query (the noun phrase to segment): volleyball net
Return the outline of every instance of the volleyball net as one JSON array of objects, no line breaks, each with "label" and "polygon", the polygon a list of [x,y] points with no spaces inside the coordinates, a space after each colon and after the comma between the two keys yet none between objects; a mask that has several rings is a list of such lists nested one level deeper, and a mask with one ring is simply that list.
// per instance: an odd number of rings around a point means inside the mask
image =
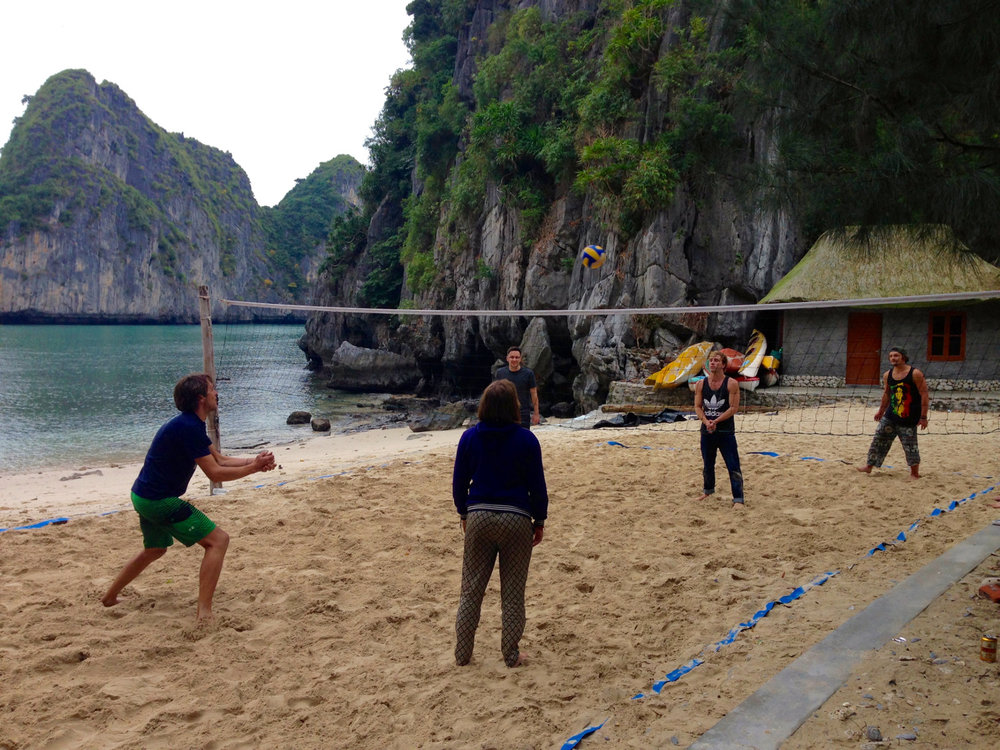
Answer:
[{"label": "volleyball net", "polygon": [[[749,327],[761,332],[776,380],[759,365],[756,377],[740,377],[741,403],[737,429],[746,432],[835,435],[870,435],[883,393],[881,375],[889,366],[886,353],[891,346],[906,350],[910,364],[923,372],[929,389],[929,435],[1000,433],[1000,327],[996,322],[1000,304],[1000,290],[941,295],[922,295],[888,298],[723,306],[548,310],[474,310],[394,309],[280,304],[220,299],[224,312],[216,322],[216,368],[223,391],[230,385],[251,397],[273,400],[276,414],[301,409],[332,418],[335,430],[359,408],[378,410],[378,395],[339,390],[326,374],[306,370],[307,359],[298,342],[305,332],[303,324],[246,323],[248,309],[264,317],[280,312],[341,314],[374,325],[392,315],[403,324],[424,318],[455,317],[505,323],[509,330],[522,331],[536,318],[554,319],[548,325],[567,331],[596,330],[627,332],[606,344],[602,354],[615,360],[621,376],[599,394],[600,406],[554,422],[569,428],[591,429],[601,422],[663,425],[663,429],[698,429],[698,424],[682,418],[693,413],[692,383],[684,380],[667,389],[646,385],[690,345],[702,341],[746,355],[749,342],[738,339]],[[567,350],[544,353],[553,366],[538,382],[543,415],[549,414],[556,398],[566,403],[571,383],[585,370]],[[465,384],[465,392],[453,394],[455,399],[473,397],[492,379],[491,367],[481,359],[447,363],[452,381]],[[526,365],[531,366],[542,356],[523,341],[508,342],[522,345]],[[495,364],[501,362],[504,352],[493,352]],[[695,378],[705,373],[700,365],[690,375]]]}]

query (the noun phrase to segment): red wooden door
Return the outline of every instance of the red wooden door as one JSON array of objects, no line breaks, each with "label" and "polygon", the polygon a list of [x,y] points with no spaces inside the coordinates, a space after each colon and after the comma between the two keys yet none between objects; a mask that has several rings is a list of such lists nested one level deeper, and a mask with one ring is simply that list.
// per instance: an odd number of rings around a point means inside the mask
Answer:
[{"label": "red wooden door", "polygon": [[848,314],[847,352],[846,357],[845,382],[848,385],[871,385],[880,383],[880,368],[882,335],[882,313],[856,312]]}]

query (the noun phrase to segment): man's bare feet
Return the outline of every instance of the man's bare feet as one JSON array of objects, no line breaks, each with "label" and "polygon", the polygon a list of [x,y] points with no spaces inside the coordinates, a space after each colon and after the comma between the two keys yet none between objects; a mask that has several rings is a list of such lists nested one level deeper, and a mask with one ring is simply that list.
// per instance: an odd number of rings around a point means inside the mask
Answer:
[{"label": "man's bare feet", "polygon": [[873,467],[869,465],[864,466],[859,466],[855,467],[857,471],[868,474],[872,473],[871,472]]},{"label": "man's bare feet", "polygon": [[510,667],[513,668],[524,666],[527,664],[527,659],[525,653],[520,653],[515,663]]},{"label": "man's bare feet", "polygon": [[906,477],[908,481],[913,481],[918,479],[921,478],[921,475],[917,473],[912,473]]},{"label": "man's bare feet", "polygon": [[116,595],[106,594],[101,598],[101,602],[104,607],[110,607],[120,603],[121,600]]},{"label": "man's bare feet", "polygon": [[992,508],[996,509],[1000,509],[1000,500],[994,502],[991,506]]},{"label": "man's bare feet", "polygon": [[708,494],[702,494],[702,495],[696,498],[695,501],[701,501],[706,499],[710,497],[712,495]]},{"label": "man's bare feet", "polygon": [[732,508],[735,511],[741,511],[745,510],[745,502],[734,502]]}]

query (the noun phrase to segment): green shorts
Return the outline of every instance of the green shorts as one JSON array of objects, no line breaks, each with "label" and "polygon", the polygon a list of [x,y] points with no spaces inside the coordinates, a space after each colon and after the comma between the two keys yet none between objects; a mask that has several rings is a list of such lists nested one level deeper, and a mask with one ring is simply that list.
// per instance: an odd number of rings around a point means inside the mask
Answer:
[{"label": "green shorts", "polygon": [[216,524],[198,509],[178,497],[174,497],[151,501],[132,493],[131,497],[133,506],[140,517],[140,526],[143,536],[144,548],[149,549],[165,548],[172,546],[174,537],[186,546],[190,547],[203,539],[216,528]]}]

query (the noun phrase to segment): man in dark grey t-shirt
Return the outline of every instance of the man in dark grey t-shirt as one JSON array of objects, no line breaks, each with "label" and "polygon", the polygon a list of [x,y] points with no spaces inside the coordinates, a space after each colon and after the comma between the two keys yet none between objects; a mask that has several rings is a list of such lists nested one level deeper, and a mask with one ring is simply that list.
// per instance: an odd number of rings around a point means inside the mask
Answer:
[{"label": "man in dark grey t-shirt", "polygon": [[495,375],[494,380],[506,379],[512,382],[515,386],[520,404],[521,425],[529,429],[532,424],[539,424],[540,416],[538,396],[535,375],[531,369],[522,366],[522,354],[519,346],[513,346],[508,349],[506,357],[507,366],[498,368]]}]

